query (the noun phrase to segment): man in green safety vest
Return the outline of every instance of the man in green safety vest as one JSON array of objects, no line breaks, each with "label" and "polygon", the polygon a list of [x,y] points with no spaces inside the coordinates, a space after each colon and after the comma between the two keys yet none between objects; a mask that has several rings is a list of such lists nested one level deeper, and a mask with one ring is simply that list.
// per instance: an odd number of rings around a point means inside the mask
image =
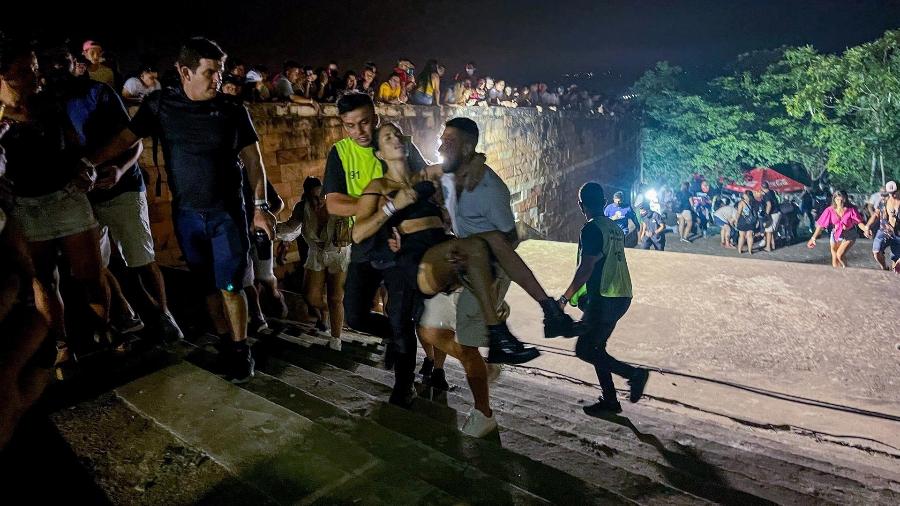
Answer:
[{"label": "man in green safety vest", "polygon": [[603,214],[606,201],[602,187],[597,182],[587,182],[579,189],[579,204],[587,221],[581,230],[578,252],[578,267],[569,286],[559,300],[561,308],[575,300],[584,312],[584,319],[576,325],[579,337],[576,346],[576,356],[595,367],[602,393],[598,402],[583,408],[586,413],[592,416],[602,416],[621,412],[611,373],[627,378],[630,388],[630,402],[637,402],[642,395],[650,373],[646,369],[634,367],[617,360],[606,352],[606,344],[618,321],[627,311],[632,301],[632,286],[624,250],[624,234],[621,228]]},{"label": "man in green safety vest", "polygon": [[[364,189],[372,180],[383,176],[382,163],[375,157],[371,145],[378,119],[372,99],[367,94],[350,93],[342,96],[337,103],[340,118],[347,137],[335,143],[329,152],[326,163],[323,191],[328,212],[335,216],[354,217],[358,200]],[[383,276],[381,271],[373,267],[368,260],[367,253],[361,244],[353,244],[351,248],[351,262],[348,268],[343,304],[347,327],[389,339],[391,332],[389,322],[385,316],[371,311],[375,294],[381,284]],[[409,166],[415,172],[427,167],[427,163],[414,145],[409,146]]]}]

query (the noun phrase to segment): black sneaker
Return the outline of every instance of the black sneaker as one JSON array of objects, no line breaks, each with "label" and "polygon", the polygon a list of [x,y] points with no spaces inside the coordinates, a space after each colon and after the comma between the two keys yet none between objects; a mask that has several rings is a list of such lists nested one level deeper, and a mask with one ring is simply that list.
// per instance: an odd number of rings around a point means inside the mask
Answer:
[{"label": "black sneaker", "polygon": [[560,308],[556,302],[551,299],[547,299],[548,303],[541,303],[544,313],[544,317],[543,321],[544,327],[544,338],[551,338],[560,336],[565,337],[571,337],[575,336],[574,323],[573,319]]},{"label": "black sneaker", "polygon": [[629,402],[635,403],[639,401],[642,396],[649,377],[649,371],[645,369],[638,369],[628,381],[630,391]]},{"label": "black sneaker", "polygon": [[239,343],[234,343],[231,348],[227,353],[227,363],[229,368],[227,372],[228,379],[234,384],[244,384],[250,381],[255,374],[255,362],[252,356],[249,345],[244,341]]},{"label": "black sneaker", "polygon": [[389,399],[389,403],[403,408],[408,409],[412,406],[413,402],[417,395],[414,385],[410,384],[408,386],[400,385],[395,385],[393,390]]},{"label": "black sneaker", "polygon": [[419,375],[422,376],[424,383],[427,383],[427,379],[431,376],[434,369],[434,360],[427,357],[423,361],[422,366],[419,371]]},{"label": "black sneaker", "polygon": [[539,351],[532,347],[525,347],[516,337],[512,335],[504,322],[493,326],[488,326],[488,335],[490,342],[490,347],[487,362],[494,363],[520,364],[530,361],[540,355]]},{"label": "black sneaker", "polygon": [[583,407],[583,411],[588,415],[594,417],[604,417],[617,414],[622,412],[621,404],[615,399],[608,400],[604,399],[600,399],[599,401],[593,404]]},{"label": "black sneaker", "polygon": [[437,368],[433,370],[433,371],[428,382],[429,386],[436,390],[444,391],[448,391],[450,387],[446,379],[445,372],[442,368]]},{"label": "black sneaker", "polygon": [[555,316],[551,318],[546,318],[543,320],[544,328],[544,338],[565,337],[569,338],[577,335],[573,319],[568,315],[564,313],[559,316]]},{"label": "black sneaker", "polygon": [[164,344],[174,344],[184,339],[184,336],[181,330],[171,313],[167,310],[159,315],[157,333]]},{"label": "black sneaker", "polygon": [[318,319],[315,323],[314,325],[317,331],[325,333],[326,331],[327,333],[329,329],[321,319]]}]

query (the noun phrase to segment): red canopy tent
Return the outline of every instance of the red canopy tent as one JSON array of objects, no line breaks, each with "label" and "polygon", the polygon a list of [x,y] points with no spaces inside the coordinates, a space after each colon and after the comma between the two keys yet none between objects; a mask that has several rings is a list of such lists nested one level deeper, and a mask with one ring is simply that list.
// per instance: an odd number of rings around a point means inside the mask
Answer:
[{"label": "red canopy tent", "polygon": [[805,188],[803,184],[773,169],[769,168],[758,167],[745,172],[743,184],[733,181],[732,183],[725,185],[725,189],[736,192],[742,192],[746,190],[756,191],[760,191],[763,180],[768,182],[770,189],[777,192],[796,192],[801,191]]}]

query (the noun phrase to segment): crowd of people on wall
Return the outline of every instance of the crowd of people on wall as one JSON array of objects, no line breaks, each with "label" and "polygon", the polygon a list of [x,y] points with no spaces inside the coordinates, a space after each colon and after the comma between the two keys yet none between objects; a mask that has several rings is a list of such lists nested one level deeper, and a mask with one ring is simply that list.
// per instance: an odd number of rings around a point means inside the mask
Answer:
[{"label": "crowd of people on wall", "polygon": [[[323,66],[310,66],[291,59],[285,60],[280,67],[272,69],[264,65],[246,63],[236,58],[230,58],[223,70],[222,91],[251,103],[277,101],[298,103],[318,108],[320,104],[334,104],[338,98],[349,92],[365,92],[378,104],[390,104],[525,107],[546,107],[554,110],[573,109],[614,116],[617,111],[621,112],[622,102],[582,88],[576,84],[552,86],[543,81],[517,85],[509,81],[489,75],[478,68],[475,62],[469,62],[457,73],[449,74],[439,60],[431,59],[418,67],[408,58],[400,58],[389,72],[381,74],[375,62],[365,62],[359,71],[351,69],[342,71],[335,60]],[[88,40],[82,44],[80,54],[76,56],[75,75],[105,83],[120,92],[128,105],[137,104],[147,95],[160,88],[162,78],[154,58],[144,56],[133,72],[123,78],[114,59],[107,59],[103,46],[98,41]]]},{"label": "crowd of people on wall", "polygon": [[[447,121],[440,134],[441,164],[430,164],[397,125],[380,121],[374,104],[380,102],[451,103],[472,105],[516,103],[509,87],[478,77],[474,63],[466,66],[448,89],[442,80],[444,68],[430,60],[417,75],[411,62],[403,59],[383,85],[377,85],[377,67],[368,63],[359,75],[349,72],[340,80],[336,63],[318,70],[288,62],[277,76],[230,59],[215,41],[195,37],[184,42],[175,58],[176,81],[164,84],[151,64],[120,85],[117,71],[105,61],[101,44],[86,40],[79,54],[68,47],[4,39],[0,60],[0,254],[6,260],[0,310],[2,335],[22,338],[0,342],[1,447],[8,439],[19,416],[38,397],[54,371],[61,382],[80,367],[77,358],[85,351],[131,352],[137,333],[164,346],[178,345],[186,334],[170,310],[164,278],[156,260],[144,179],[139,161],[146,137],[158,142],[165,164],[175,236],[210,324],[208,332],[218,336],[219,372],[238,385],[253,379],[256,364],[248,337],[264,335],[268,318],[285,318],[289,311],[274,271],[274,240],[301,242],[305,297],[314,326],[330,337],[329,346],[340,351],[342,330],[349,327],[384,339],[386,367],[395,373],[389,402],[407,408],[414,400],[418,345],[428,355],[418,372],[424,383],[439,390],[449,388],[442,368],[447,354],[462,362],[475,403],[461,430],[476,438],[497,428],[490,405],[489,385],[501,364],[520,364],[536,358],[540,351],[519,341],[505,323],[511,307],[503,300],[511,282],[523,287],[543,313],[543,337],[578,337],[575,355],[595,366],[602,394],[584,411],[597,415],[620,412],[611,373],[628,379],[632,403],[641,398],[649,372],[618,361],[605,352],[606,342],[631,302],[631,282],[623,251],[626,234],[604,212],[608,205],[601,185],[586,182],[578,197],[584,217],[578,268],[562,297],[550,297],[515,250],[519,244],[507,186],[478,151],[480,126],[460,116]],[[323,179],[307,178],[298,202],[284,222],[275,219],[285,203],[268,180],[254,124],[244,102],[274,97],[308,105],[334,101],[346,136],[329,149]],[[546,104],[552,95],[541,84],[529,105]],[[585,318],[577,323],[564,311],[568,304],[584,309]],[[650,241],[660,232],[648,225]],[[125,103],[138,105],[130,115]],[[67,316],[82,315],[74,325]],[[624,217],[636,216],[620,207]]]}]

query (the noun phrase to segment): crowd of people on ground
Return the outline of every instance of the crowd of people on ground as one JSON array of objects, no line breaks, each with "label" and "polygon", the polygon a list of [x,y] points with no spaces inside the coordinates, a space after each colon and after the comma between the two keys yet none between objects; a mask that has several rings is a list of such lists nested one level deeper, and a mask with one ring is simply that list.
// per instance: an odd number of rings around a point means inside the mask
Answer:
[{"label": "crowd of people on ground", "polygon": [[900,233],[896,218],[900,197],[896,182],[890,180],[861,205],[856,205],[847,191],[830,188],[820,182],[794,195],[776,193],[765,180],[761,182],[759,190],[730,191],[721,185],[714,186],[702,176],[696,176],[692,182],[683,182],[677,192],[665,185],[656,190],[640,185],[633,205],[624,204],[624,193],[616,192],[613,203],[605,208],[605,215],[618,224],[625,234],[627,246],[648,249],[665,250],[667,233],[672,233],[680,241],[688,244],[718,231],[721,247],[750,255],[757,251],[773,252],[779,247],[794,244],[801,240],[800,226],[805,222],[810,238],[807,245],[813,249],[823,230],[829,233],[832,267],[847,267],[847,252],[860,237],[873,239],[873,256],[881,270],[900,270]]},{"label": "crowd of people on ground", "polygon": [[[183,43],[175,60],[176,82],[161,84],[153,66],[145,66],[118,91],[109,85],[118,78],[93,40],[83,43],[83,62],[64,45],[40,45],[5,39],[0,58],[0,254],[6,260],[0,302],[0,328],[5,339],[0,343],[1,399],[0,446],[9,438],[19,416],[40,394],[53,371],[64,382],[83,351],[129,352],[137,331],[167,347],[185,338],[168,305],[164,279],[155,259],[144,177],[139,163],[144,138],[154,138],[164,156],[175,236],[194,282],[190,285],[204,301],[211,332],[218,336],[218,371],[235,384],[251,381],[256,365],[248,336],[263,336],[267,317],[284,318],[288,309],[273,270],[275,239],[300,241],[306,301],[317,330],[330,333],[330,347],[340,350],[342,329],[347,327],[383,338],[386,367],[395,373],[390,402],[408,408],[414,400],[417,342],[428,355],[419,372],[426,384],[440,390],[449,388],[442,367],[447,354],[462,362],[475,404],[461,430],[479,438],[497,428],[490,405],[489,383],[503,363],[521,364],[537,357],[540,351],[519,341],[505,324],[511,308],[503,300],[511,281],[521,286],[543,310],[544,337],[578,337],[575,355],[595,366],[601,388],[599,400],[584,410],[597,416],[621,411],[610,373],[627,378],[632,402],[640,400],[649,372],[620,362],[605,352],[606,342],[631,302],[631,282],[624,254],[625,233],[603,213],[607,203],[602,186],[588,182],[580,189],[579,204],[586,219],[581,235],[577,269],[562,298],[551,299],[515,250],[518,242],[508,187],[476,150],[481,132],[474,121],[459,116],[446,122],[440,137],[441,164],[429,163],[396,124],[381,122],[375,109],[376,68],[369,64],[353,86],[326,87],[337,71],[336,64],[320,72],[288,66],[272,82],[257,68],[244,73],[214,41],[195,37]],[[274,217],[285,205],[267,179],[256,130],[245,104],[234,98],[248,82],[254,94],[290,92],[290,100],[311,104],[333,95],[346,137],[331,146],[322,179],[306,178],[300,200],[283,223]],[[416,78],[410,61],[400,61],[404,91],[413,83],[413,101],[442,103],[441,69],[430,61]],[[477,82],[472,64],[456,80],[464,95],[489,102],[493,96]],[[565,313],[566,305],[578,305],[586,316],[578,323]],[[140,104],[132,116],[125,110],[128,99]],[[139,298],[119,285],[138,286]]]}]

